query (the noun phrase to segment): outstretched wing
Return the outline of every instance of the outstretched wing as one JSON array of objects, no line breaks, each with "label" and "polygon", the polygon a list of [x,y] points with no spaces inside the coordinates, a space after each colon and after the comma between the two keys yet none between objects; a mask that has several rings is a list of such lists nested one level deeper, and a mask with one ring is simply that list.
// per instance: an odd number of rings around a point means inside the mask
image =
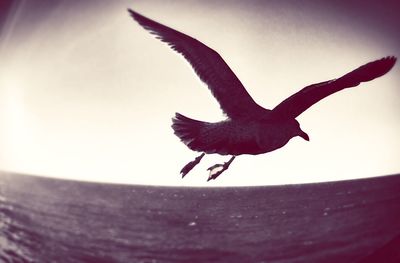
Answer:
[{"label": "outstretched wing", "polygon": [[344,89],[357,86],[362,82],[366,82],[384,75],[393,67],[396,61],[396,57],[390,56],[366,64],[337,79],[335,79],[311,85],[304,88],[283,101],[272,110],[272,115],[281,118],[294,118],[322,99],[334,93]]},{"label": "outstretched wing", "polygon": [[167,43],[172,49],[183,55],[185,59],[189,62],[201,80],[207,84],[212,93],[219,103],[222,110],[232,119],[244,119],[261,113],[265,113],[267,110],[258,105],[251,97],[240,81],[219,54],[199,41],[189,36],[149,19],[130,9],[128,9],[132,17],[142,26],[153,34],[162,41]]}]

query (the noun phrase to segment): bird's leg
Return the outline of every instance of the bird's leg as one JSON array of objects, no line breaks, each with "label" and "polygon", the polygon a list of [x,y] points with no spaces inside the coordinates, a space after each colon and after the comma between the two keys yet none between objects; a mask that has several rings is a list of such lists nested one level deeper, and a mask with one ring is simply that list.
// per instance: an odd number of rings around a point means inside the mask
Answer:
[{"label": "bird's leg", "polygon": [[190,171],[200,162],[203,157],[204,157],[205,153],[203,153],[197,157],[192,161],[188,163],[181,169],[180,173],[182,174],[182,178],[184,178],[185,175]]},{"label": "bird's leg", "polygon": [[[226,170],[228,169],[231,163],[232,163],[236,156],[232,156],[229,160],[230,161],[223,163],[225,164],[216,164],[212,166],[207,169],[208,171],[209,169],[210,173],[207,181],[213,180],[217,178],[220,175]],[[213,171],[218,168],[222,168],[222,169],[216,172]]]}]

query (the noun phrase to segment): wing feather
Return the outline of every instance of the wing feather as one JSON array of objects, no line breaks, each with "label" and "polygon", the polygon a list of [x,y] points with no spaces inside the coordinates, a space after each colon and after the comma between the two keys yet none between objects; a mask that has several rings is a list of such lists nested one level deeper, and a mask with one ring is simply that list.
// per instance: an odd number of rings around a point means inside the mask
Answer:
[{"label": "wing feather", "polygon": [[337,79],[335,79],[311,85],[304,88],[286,99],[278,105],[272,110],[272,115],[281,118],[295,118],[310,107],[322,99],[334,93],[344,89],[358,86],[362,82],[367,82],[384,75],[393,67],[397,59],[393,56],[389,56],[366,64]]},{"label": "wing feather", "polygon": [[162,41],[167,43],[172,49],[181,54],[189,62],[196,73],[203,82],[207,84],[213,95],[219,103],[222,110],[232,119],[241,119],[254,118],[258,114],[264,114],[269,111],[260,106],[253,100],[240,81],[222,58],[217,52],[195,39],[191,37],[143,16],[135,11],[128,9],[129,13],[140,25],[153,34]]}]

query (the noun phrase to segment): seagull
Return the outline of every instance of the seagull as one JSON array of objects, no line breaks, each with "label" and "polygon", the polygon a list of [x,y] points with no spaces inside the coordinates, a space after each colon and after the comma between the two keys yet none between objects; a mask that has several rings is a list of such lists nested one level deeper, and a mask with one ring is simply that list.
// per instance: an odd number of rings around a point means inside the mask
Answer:
[{"label": "seagull", "polygon": [[128,11],[134,20],[158,39],[166,43],[174,50],[182,55],[190,64],[200,79],[206,84],[227,118],[218,122],[208,122],[192,119],[177,112],[172,120],[172,127],[176,136],[190,149],[202,153],[184,166],[180,172],[183,177],[197,165],[206,154],[231,155],[230,159],[222,164],[216,164],[208,168],[210,173],[207,181],[214,180],[229,168],[236,156],[244,154],[257,155],[277,150],[287,144],[291,138],[298,136],[309,142],[309,136],[301,129],[296,117],[324,98],[341,90],[358,86],[362,82],[368,82],[389,72],[396,62],[396,57],[388,56],[368,63],[338,78],[314,84],[307,86],[284,100],[271,110],[264,108],[255,102],[235,74],[219,54],[214,50],[196,39],[150,19],[128,8]]}]

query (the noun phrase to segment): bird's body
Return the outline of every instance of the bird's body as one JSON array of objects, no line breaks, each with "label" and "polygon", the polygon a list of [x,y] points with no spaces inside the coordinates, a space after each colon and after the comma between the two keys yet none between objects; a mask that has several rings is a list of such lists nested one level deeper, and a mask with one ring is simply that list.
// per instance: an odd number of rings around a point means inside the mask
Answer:
[{"label": "bird's body", "polygon": [[[271,110],[263,108],[254,101],[231,69],[217,52],[194,38],[147,18],[132,10],[128,10],[132,17],[142,26],[183,56],[191,65],[199,77],[208,87],[228,118],[220,122],[213,123],[195,120],[176,113],[172,126],[175,134],[192,150],[203,153],[193,161],[189,163],[180,171],[184,177],[194,166],[198,164],[205,154],[217,153],[223,155],[233,155],[227,163],[215,165],[209,168],[211,172],[208,180],[217,178],[221,173],[227,169],[236,156],[244,154],[258,155],[278,149],[286,145],[291,138],[299,136],[308,141],[308,135],[303,131],[295,118],[314,104],[326,97],[341,90],[358,86],[362,82],[366,82],[384,75],[395,65],[396,58],[392,56],[386,57],[366,64],[338,78],[307,86],[283,101]],[[222,168],[215,173],[215,168]]]},{"label": "bird's body", "polygon": [[229,119],[219,122],[213,123],[194,120],[177,113],[173,121],[173,128],[177,136],[192,150],[209,154],[216,153],[223,155],[238,155],[247,154],[256,155],[272,151],[282,147],[293,137],[296,135],[297,129],[292,129],[297,126],[292,121],[288,120],[284,121],[280,120],[235,120]]}]

